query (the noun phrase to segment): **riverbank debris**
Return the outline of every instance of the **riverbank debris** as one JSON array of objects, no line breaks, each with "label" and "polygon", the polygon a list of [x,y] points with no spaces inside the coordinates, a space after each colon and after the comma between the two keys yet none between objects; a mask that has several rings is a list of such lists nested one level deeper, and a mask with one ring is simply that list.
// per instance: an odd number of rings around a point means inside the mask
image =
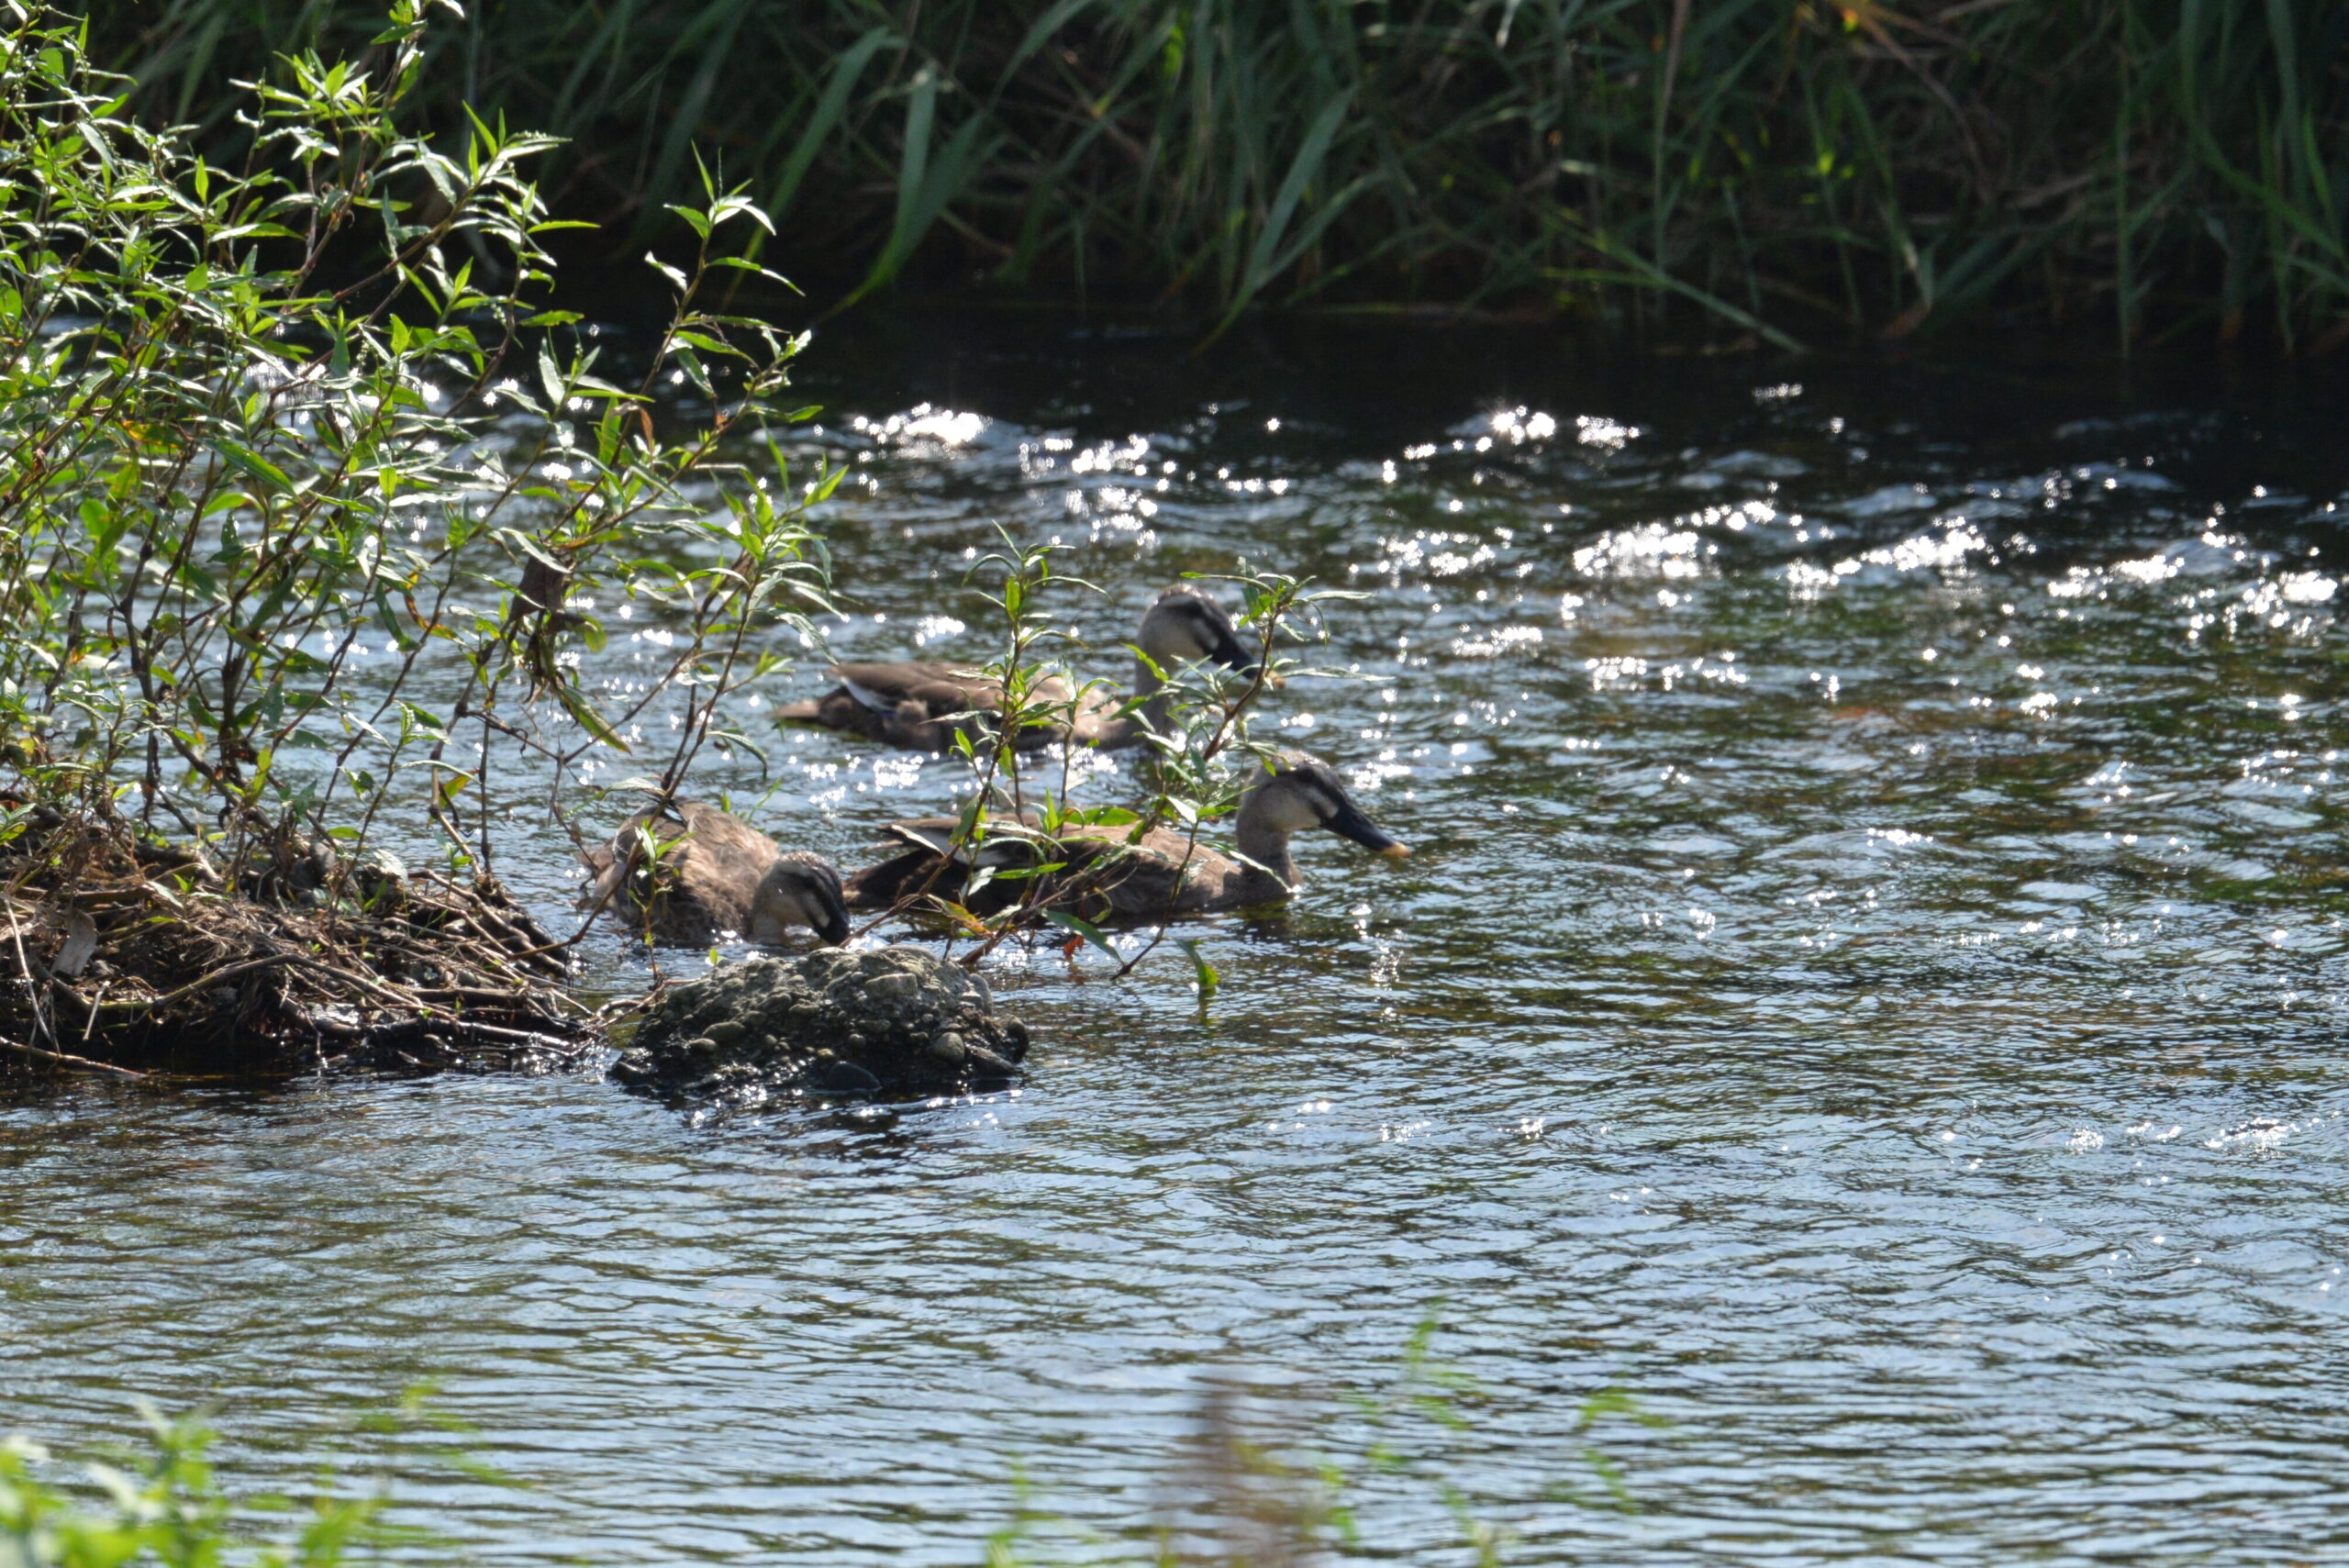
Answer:
[{"label": "riverbank debris", "polygon": [[0,1057],[31,1066],[139,1077],[146,1072],[272,1074],[343,1069],[401,1073],[500,1070],[546,1071],[584,1062],[601,1043],[595,1013],[564,991],[566,952],[495,880],[410,872],[382,851],[344,861],[328,842],[258,837],[244,840],[232,867],[206,850],[142,840],[125,827],[34,807],[22,832],[0,847]]}]

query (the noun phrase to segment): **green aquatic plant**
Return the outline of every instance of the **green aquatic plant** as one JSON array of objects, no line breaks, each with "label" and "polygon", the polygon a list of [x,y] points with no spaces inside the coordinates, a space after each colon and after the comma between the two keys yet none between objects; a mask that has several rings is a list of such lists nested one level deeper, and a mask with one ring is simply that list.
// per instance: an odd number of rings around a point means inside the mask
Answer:
[{"label": "green aquatic plant", "polygon": [[[2039,4],[1910,0],[813,0],[783,7],[734,0],[505,0],[436,31],[431,112],[447,132],[499,109],[572,139],[562,204],[651,230],[662,205],[693,187],[695,144],[719,147],[812,256],[853,259],[844,290],[864,295],[911,271],[1061,295],[1191,299],[1227,319],[1252,304],[1500,305],[1638,320],[1692,309],[1730,334],[1924,333],[1993,309],[2110,327],[2120,335],[2257,331],[2302,346],[2338,341],[2349,315],[2349,80],[2340,70],[2349,12],[2321,0],[2052,0]],[[274,50],[362,36],[339,8],[293,0],[99,0],[99,29],[153,116],[208,120],[226,146],[240,133],[220,109],[231,77],[264,70]]]}]

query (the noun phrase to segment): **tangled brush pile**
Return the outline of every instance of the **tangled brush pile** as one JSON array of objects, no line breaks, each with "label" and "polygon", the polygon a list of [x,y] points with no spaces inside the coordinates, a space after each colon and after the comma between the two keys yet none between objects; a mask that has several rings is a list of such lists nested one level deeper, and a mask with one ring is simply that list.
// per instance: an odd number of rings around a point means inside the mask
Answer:
[{"label": "tangled brush pile", "polygon": [[583,1057],[599,1038],[591,1011],[562,989],[562,949],[490,878],[465,885],[432,872],[410,875],[386,854],[345,864],[326,847],[285,839],[254,844],[236,866],[223,868],[200,852],[140,840],[124,828],[35,809],[27,830],[0,850],[0,910],[8,928],[0,969],[0,1049],[29,1060],[131,1071],[128,1063],[267,1072],[354,1067],[397,1070],[551,1068]]}]

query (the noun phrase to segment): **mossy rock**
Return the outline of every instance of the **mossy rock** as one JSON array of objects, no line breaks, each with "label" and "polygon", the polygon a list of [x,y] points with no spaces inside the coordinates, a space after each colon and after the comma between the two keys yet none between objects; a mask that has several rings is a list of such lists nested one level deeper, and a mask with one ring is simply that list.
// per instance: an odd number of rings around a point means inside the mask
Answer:
[{"label": "mossy rock", "polygon": [[671,986],[660,995],[610,1073],[616,1081],[682,1100],[747,1106],[781,1096],[918,1096],[961,1093],[1015,1076],[1030,1043],[1023,1025],[997,1014],[985,982],[919,947],[892,946],[862,951],[821,951],[798,959],[760,958],[731,964],[703,980]]}]

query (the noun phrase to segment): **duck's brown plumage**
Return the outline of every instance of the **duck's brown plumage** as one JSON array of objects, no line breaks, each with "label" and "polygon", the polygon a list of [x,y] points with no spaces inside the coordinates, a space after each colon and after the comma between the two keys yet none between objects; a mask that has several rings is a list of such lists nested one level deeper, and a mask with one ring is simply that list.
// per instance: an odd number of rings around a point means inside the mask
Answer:
[{"label": "duck's brown plumage", "polygon": [[[607,843],[586,852],[591,877],[584,899],[660,940],[696,946],[730,937],[763,943],[779,942],[792,927],[806,926],[829,943],[840,944],[849,932],[841,877],[829,862],[808,851],[785,851],[774,840],[726,813],[698,802],[680,800],[665,817],[643,811],[627,820]],[[645,864],[647,833],[657,845],[667,846],[656,867]]]},{"label": "duck's brown plumage", "polygon": [[[837,729],[900,749],[943,752],[952,748],[955,735],[968,730],[975,740],[998,728],[1006,705],[1001,683],[979,670],[930,662],[836,662],[827,672],[841,684],[817,700],[779,706],[777,718]],[[1022,751],[1043,747],[1071,733],[1071,725],[1034,724],[1022,729],[1017,743]],[[1049,677],[1039,683],[1030,699],[1063,710],[1070,699],[1066,683]],[[1096,706],[1115,713],[1116,701],[1097,698],[1078,715],[1077,728],[1100,722]]]},{"label": "duck's brown plumage", "polygon": [[[777,718],[845,731],[890,746],[930,751],[951,751],[957,734],[968,731],[975,740],[1000,728],[1007,706],[1002,683],[980,670],[939,662],[836,662],[829,672],[841,684],[817,700],[781,706]],[[1214,599],[1188,587],[1177,587],[1164,591],[1145,614],[1138,632],[1136,693],[1145,700],[1140,714],[1127,697],[1095,689],[1074,700],[1068,684],[1052,676],[1037,683],[1028,702],[1052,709],[1051,719],[1023,728],[1016,743],[1024,751],[1064,740],[1112,748],[1134,743],[1151,728],[1163,727],[1164,714],[1148,701],[1162,685],[1163,671],[1206,658],[1241,671],[1253,667],[1227,615]]]},{"label": "duck's brown plumage", "polygon": [[[895,824],[891,835],[909,846],[904,852],[850,875],[844,888],[851,908],[885,908],[924,892],[959,903],[981,915],[995,914],[1033,895],[1038,901],[1081,888],[1073,900],[1054,906],[1096,921],[1114,923],[1168,919],[1276,902],[1289,897],[1298,879],[1287,845],[1295,831],[1321,827],[1381,852],[1400,857],[1408,852],[1362,814],[1327,764],[1291,752],[1277,759],[1243,797],[1233,825],[1241,859],[1225,856],[1182,830],[1158,827],[1133,842],[1120,828],[1092,828],[1044,840],[1033,817],[996,819],[977,851],[952,849],[956,818],[934,817]],[[993,879],[974,887],[980,868],[1014,869],[1055,862],[1060,868],[1034,878]]]}]

